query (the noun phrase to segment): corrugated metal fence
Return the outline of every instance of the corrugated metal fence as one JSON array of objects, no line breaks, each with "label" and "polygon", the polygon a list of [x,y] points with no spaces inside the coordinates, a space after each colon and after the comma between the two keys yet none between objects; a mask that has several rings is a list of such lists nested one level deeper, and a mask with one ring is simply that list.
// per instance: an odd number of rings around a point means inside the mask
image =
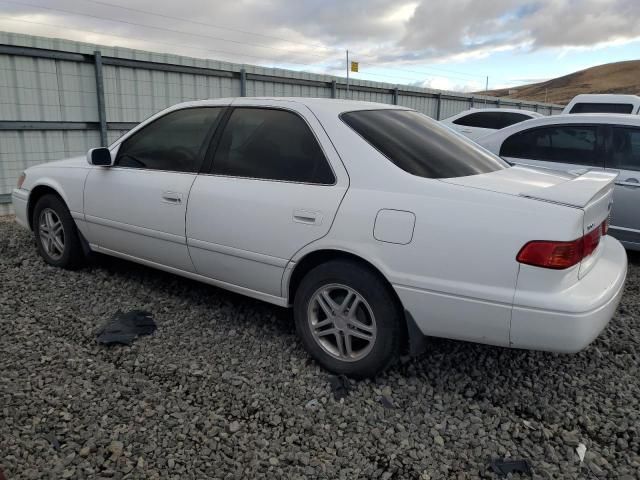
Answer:
[{"label": "corrugated metal fence", "polygon": [[504,107],[530,109],[545,114],[558,113],[562,107],[558,105],[508,101],[494,98],[352,79],[347,93],[345,79],[331,76],[238,64],[112,47],[99,46],[64,40],[0,32],[0,204],[10,202],[10,193],[20,172],[31,165],[85,153],[89,148],[110,143],[136,124],[156,112],[179,102],[200,99],[236,96],[295,96],[340,98],[396,104],[413,108],[437,119],[445,118],[471,107]]}]

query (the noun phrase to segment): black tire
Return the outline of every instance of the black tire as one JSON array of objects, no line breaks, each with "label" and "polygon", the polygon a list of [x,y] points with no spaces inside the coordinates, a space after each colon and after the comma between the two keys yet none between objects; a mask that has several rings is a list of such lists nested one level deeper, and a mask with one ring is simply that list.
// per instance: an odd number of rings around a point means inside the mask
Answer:
[{"label": "black tire", "polygon": [[[58,267],[68,269],[75,269],[81,266],[84,262],[85,258],[78,232],[77,227],[67,207],[61,198],[53,194],[48,194],[41,197],[37,202],[34,208],[32,221],[34,237],[37,249],[40,256],[49,264]],[[53,255],[46,250],[42,240],[40,220],[43,211],[48,210],[54,212],[62,226],[63,243],[64,247],[60,255]]]},{"label": "black tire", "polygon": [[[333,260],[316,267],[306,274],[296,292],[294,302],[294,315],[297,332],[305,348],[316,361],[326,369],[337,374],[341,374],[354,378],[365,378],[372,377],[384,370],[398,356],[402,337],[402,311],[389,287],[377,272],[355,261],[345,260]],[[339,292],[341,286],[345,286],[357,293],[365,302],[361,304],[359,314],[366,316],[366,311],[373,313],[376,332],[375,341],[369,343],[370,350],[363,357],[352,360],[343,360],[331,354],[321,345],[312,332],[312,316],[318,319],[320,305],[312,300],[318,292],[325,287],[332,288]],[[336,333],[323,338],[338,342],[337,335],[342,335],[342,346],[346,341],[343,333]],[[353,326],[341,324],[343,329],[348,330]]]}]

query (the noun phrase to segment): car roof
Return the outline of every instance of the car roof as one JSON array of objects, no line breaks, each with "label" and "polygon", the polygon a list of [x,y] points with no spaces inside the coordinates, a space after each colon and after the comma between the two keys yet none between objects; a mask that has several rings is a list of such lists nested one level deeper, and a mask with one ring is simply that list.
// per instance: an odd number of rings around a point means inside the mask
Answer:
[{"label": "car roof", "polygon": [[171,109],[177,109],[187,107],[215,105],[233,105],[234,101],[238,100],[242,100],[243,104],[249,101],[256,101],[259,105],[262,101],[266,104],[277,102],[284,105],[293,103],[306,106],[313,111],[321,110],[325,113],[333,113],[337,115],[343,112],[361,110],[386,109],[393,109],[410,110],[409,108],[390,104],[340,99],[303,97],[229,97],[223,98],[184,102],[174,105]]},{"label": "car roof", "polygon": [[580,102],[601,103],[629,103],[631,102],[640,103],[640,97],[636,95],[624,94],[579,94],[572,99],[570,103]]}]

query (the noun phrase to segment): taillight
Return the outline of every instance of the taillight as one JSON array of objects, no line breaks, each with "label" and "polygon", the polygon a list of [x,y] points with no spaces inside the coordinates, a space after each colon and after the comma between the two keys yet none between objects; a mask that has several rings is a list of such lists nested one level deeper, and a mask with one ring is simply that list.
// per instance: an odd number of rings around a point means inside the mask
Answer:
[{"label": "taillight", "polygon": [[17,181],[17,187],[18,189],[22,188],[22,186],[26,178],[26,174],[23,172],[22,172]]},{"label": "taillight", "polygon": [[518,254],[516,258],[518,262],[539,267],[553,269],[565,269],[575,265],[590,255],[597,249],[602,235],[606,234],[607,228],[607,219],[600,225],[582,237],[573,241],[531,241],[524,245]]},{"label": "taillight", "polygon": [[602,236],[603,236],[607,235],[609,226],[609,218],[608,216],[602,224],[601,223],[602,229]]}]

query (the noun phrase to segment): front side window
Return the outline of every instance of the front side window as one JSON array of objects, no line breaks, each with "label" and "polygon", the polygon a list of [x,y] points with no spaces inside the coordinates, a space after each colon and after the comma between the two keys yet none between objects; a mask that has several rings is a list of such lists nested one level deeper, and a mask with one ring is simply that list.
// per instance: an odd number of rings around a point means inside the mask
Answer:
[{"label": "front side window", "polygon": [[491,129],[501,129],[516,123],[532,118],[525,114],[512,112],[475,112],[454,120],[452,123],[457,125]]},{"label": "front side window", "polygon": [[294,113],[284,110],[260,108],[236,108],[232,113],[221,137],[213,161],[212,174],[260,179],[321,184],[333,184],[335,179],[331,169],[315,137],[303,119]]},{"label": "front side window", "polygon": [[613,127],[612,131],[611,154],[607,160],[607,167],[616,169],[640,171],[640,129],[629,127]]},{"label": "front side window", "polygon": [[452,178],[492,172],[510,167],[507,163],[470,140],[459,135],[426,116],[417,112],[395,109],[355,111],[341,114],[342,120],[365,140],[398,167],[414,175],[429,178]]},{"label": "front side window", "polygon": [[569,113],[573,114],[578,113],[612,113],[631,114],[633,111],[633,104],[613,103],[576,103],[571,109]]},{"label": "front side window", "polygon": [[500,152],[501,156],[589,166],[602,166],[602,158],[597,126],[563,125],[530,129],[515,134],[507,138],[502,145]]},{"label": "front side window", "polygon": [[205,141],[216,125],[223,109],[210,107],[184,109],[171,112],[154,121],[124,141],[118,151],[115,165],[131,168],[183,172],[198,172],[202,163],[203,149]]}]

